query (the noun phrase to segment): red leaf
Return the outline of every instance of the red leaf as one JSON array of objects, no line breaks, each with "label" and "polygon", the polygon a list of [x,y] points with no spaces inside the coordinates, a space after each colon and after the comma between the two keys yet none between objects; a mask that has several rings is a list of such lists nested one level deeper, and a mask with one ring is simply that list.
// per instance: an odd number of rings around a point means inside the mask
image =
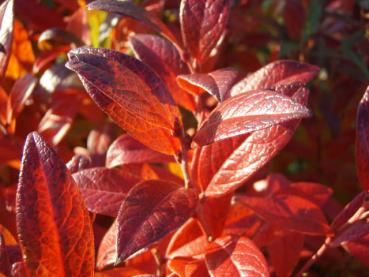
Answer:
[{"label": "red leaf", "polygon": [[133,187],[122,204],[117,218],[118,224],[118,238],[117,240],[118,254],[117,264],[121,262],[143,248],[147,247],[183,224],[191,215],[194,211],[197,201],[197,197],[195,193],[192,189],[185,189],[173,183],[156,180],[151,180],[140,183]]},{"label": "red leaf", "polygon": [[113,167],[122,165],[126,164],[139,163],[162,163],[167,162],[174,161],[172,157],[167,155],[162,154],[158,152],[154,151],[135,140],[128,135],[124,134],[115,140],[110,146],[107,153],[106,160],[106,167]]},{"label": "red leaf", "polygon": [[293,231],[300,233],[312,235],[324,235],[329,233],[330,231],[323,213],[317,205],[303,198],[292,195],[275,195],[274,197],[270,198],[239,196],[238,200],[241,200],[243,204],[253,210],[268,223],[278,229]]},{"label": "red leaf", "polygon": [[369,190],[369,87],[368,87],[362,98],[358,107],[357,115],[356,140],[355,149],[357,174],[361,185],[365,190]]},{"label": "red leaf", "polygon": [[213,196],[217,197],[228,193],[235,190],[239,187],[256,172],[261,168],[281,150],[288,142],[291,138],[299,122],[293,121],[284,124],[276,125],[266,129],[257,131],[253,133],[236,149],[233,152],[222,165],[212,179],[205,192],[208,197]]},{"label": "red leaf", "polygon": [[268,266],[263,255],[253,242],[245,237],[223,237],[218,239],[213,243],[215,250],[208,252],[205,256],[208,269],[211,276],[253,276],[257,277],[264,276],[269,276]]},{"label": "red leaf", "polygon": [[120,205],[125,198],[128,192],[134,185],[141,180],[127,176],[123,170],[119,169],[110,169],[103,167],[96,167],[94,168],[86,169],[73,174],[73,178],[78,186],[82,196],[89,211],[92,212],[109,216],[116,217],[118,213]]},{"label": "red leaf", "polygon": [[8,105],[8,123],[10,123],[13,119],[17,118],[21,111],[22,111],[26,101],[27,101],[36,85],[37,79],[30,74],[26,74],[26,75],[16,80],[15,84],[13,86],[9,96]]},{"label": "red leaf", "polygon": [[329,245],[332,247],[337,247],[341,245],[341,244],[349,241],[353,241],[357,240],[361,238],[367,234],[369,234],[369,222],[365,219],[361,219],[349,224],[342,229],[344,230],[339,230],[338,234],[336,234],[334,238],[330,243]]},{"label": "red leaf", "polygon": [[178,44],[178,40],[163,22],[162,22],[153,14],[148,12],[144,9],[128,1],[103,0],[96,0],[88,5],[88,9],[93,10],[103,10],[121,15],[130,17],[137,20],[142,23],[151,28],[155,31],[161,34],[166,37],[173,42]]},{"label": "red leaf", "polygon": [[241,94],[220,103],[217,107],[201,125],[194,139],[195,142],[200,145],[209,144],[215,141],[219,141],[224,139],[249,133],[276,125],[294,119],[300,119],[304,117],[308,117],[310,113],[306,107],[296,102],[290,98],[277,93],[273,91],[263,90]]},{"label": "red leaf", "polygon": [[292,232],[285,231],[281,232],[275,233],[274,237],[268,244],[268,249],[271,261],[277,276],[282,277],[291,276],[294,268],[297,264],[300,258],[300,254],[303,248],[304,242],[304,235],[298,233]]},{"label": "red leaf", "polygon": [[83,200],[72,178],[64,164],[55,153],[37,133],[31,133],[27,138],[24,149],[17,194],[16,207],[17,228],[20,243],[27,267],[31,276],[41,276],[46,274],[56,276],[92,276],[94,268],[94,252],[92,228],[89,215],[84,205]]},{"label": "red leaf", "polygon": [[65,98],[60,98],[54,102],[50,109],[46,112],[44,116],[41,120],[38,127],[38,131],[50,144],[55,145],[59,144],[65,136],[72,124],[75,116],[77,113],[82,101],[81,97],[77,95],[74,96],[74,101],[70,101],[70,95],[65,95]]},{"label": "red leaf", "polygon": [[364,265],[369,266],[369,235],[366,235],[366,236],[357,240],[353,241],[347,243],[344,247],[350,254],[354,256],[364,264]]},{"label": "red leaf", "polygon": [[96,262],[96,266],[98,270],[102,270],[106,267],[108,267],[114,264],[117,258],[117,245],[116,243],[118,227],[117,221],[114,221],[114,222],[105,234],[99,246],[99,248],[97,254]]},{"label": "red leaf", "polygon": [[12,43],[13,32],[14,10],[13,12],[14,6],[14,0],[6,0],[1,4],[0,9],[0,44],[1,48],[0,53],[0,77],[2,77],[5,73],[10,56],[11,47]]},{"label": "red leaf", "polygon": [[276,89],[277,87],[294,83],[299,83],[303,85],[307,83],[313,79],[317,74],[319,72],[319,68],[315,66],[307,64],[299,63],[295,61],[287,60],[280,60],[271,63],[263,67],[257,71],[252,74],[247,76],[233,87],[230,92],[230,96],[234,96],[244,92],[253,90],[262,89]]},{"label": "red leaf", "polygon": [[111,117],[120,126],[136,139],[147,146],[157,151],[168,154],[176,154],[179,150],[179,139],[172,135],[180,126],[180,114],[164,84],[150,68],[136,59],[116,51],[105,49],[79,48],[69,52],[69,61],[66,66],[76,72],[82,81],[87,91],[100,108]]},{"label": "red leaf", "polygon": [[323,206],[328,200],[331,196],[333,192],[331,188],[322,185],[317,183],[299,182],[298,183],[294,183],[284,187],[280,188],[277,193],[279,194],[294,195],[299,196],[308,200],[314,203],[319,206]]},{"label": "red leaf", "polygon": [[181,226],[172,237],[170,242],[167,248],[166,255],[167,258],[172,259],[180,257],[183,258],[195,258],[204,254],[209,244],[207,237],[203,232],[198,221],[195,219],[191,219]]},{"label": "red leaf", "polygon": [[331,225],[332,230],[337,230],[347,222],[356,214],[359,209],[363,207],[365,203],[368,203],[369,197],[368,192],[366,191],[362,191],[364,192],[359,193],[355,198],[348,203],[340,213],[336,216]]},{"label": "red leaf", "polygon": [[301,0],[290,0],[285,2],[284,12],[283,14],[285,23],[288,33],[289,37],[294,38],[292,39],[297,39],[299,38],[304,26],[306,18],[306,15],[305,10],[303,4]]},{"label": "red leaf", "polygon": [[164,80],[176,103],[191,111],[195,109],[195,103],[193,97],[180,88],[177,84],[176,79],[177,75],[190,73],[188,67],[181,59],[180,54],[175,46],[170,41],[154,35],[137,35],[129,37],[129,39],[136,56],[143,62],[150,67]]},{"label": "red leaf", "polygon": [[224,100],[227,94],[238,78],[239,73],[235,70],[230,68],[224,68],[208,73],[202,73],[183,75],[178,76],[177,79],[179,86],[191,93],[196,95],[202,93],[204,90],[213,96],[220,102]]},{"label": "red leaf", "polygon": [[201,191],[205,191],[213,176],[217,173],[219,169],[222,165],[233,152],[245,139],[247,135],[243,135],[224,140],[200,147],[195,148],[194,155],[191,166],[191,182]]},{"label": "red leaf", "polygon": [[182,0],[180,7],[180,19],[182,36],[184,43],[184,48],[189,50],[193,58],[197,60],[199,64],[203,64],[209,57],[212,51],[220,41],[225,32],[228,21],[230,9],[230,0]]},{"label": "red leaf", "polygon": [[[207,196],[218,196],[223,195],[235,190],[240,186],[258,170],[263,166],[285,146],[291,138],[300,121],[298,120],[291,120],[291,121],[251,133],[232,153],[222,164],[212,179],[205,192]],[[292,99],[296,100],[299,103],[303,104],[307,101],[308,93],[307,89],[302,88],[296,92]]]}]

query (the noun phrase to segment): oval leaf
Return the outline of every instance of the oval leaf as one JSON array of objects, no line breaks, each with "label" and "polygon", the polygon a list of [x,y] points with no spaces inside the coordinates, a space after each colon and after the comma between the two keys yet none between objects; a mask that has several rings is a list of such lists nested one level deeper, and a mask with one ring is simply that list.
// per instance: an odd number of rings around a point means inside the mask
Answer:
[{"label": "oval leaf", "polygon": [[117,218],[118,224],[118,237],[117,241],[118,257],[117,263],[121,262],[136,252],[144,248],[149,246],[170,232],[179,227],[191,216],[197,203],[197,197],[195,191],[191,189],[185,189],[174,183],[156,180],[151,180],[140,183],[133,187],[122,204]]},{"label": "oval leaf", "polygon": [[180,126],[180,115],[178,109],[174,104],[173,100],[162,80],[147,66],[135,58],[126,55],[116,51],[100,48],[96,49],[90,48],[78,48],[69,52],[69,61],[66,66],[76,72],[82,81],[87,91],[100,108],[106,113],[120,126],[136,139],[147,146],[157,151],[168,154],[174,154],[178,152],[179,148],[179,139],[172,135]]},{"label": "oval leaf", "polygon": [[295,61],[287,60],[280,60],[271,63],[263,67],[257,71],[251,74],[240,81],[232,88],[230,92],[230,96],[234,96],[242,93],[248,91],[260,89],[275,89],[279,86],[295,83],[299,83],[304,85],[313,79],[319,72],[319,68],[315,66],[308,64],[300,63]]},{"label": "oval leaf", "polygon": [[24,149],[17,193],[16,208],[17,229],[20,243],[27,266],[31,276],[42,276],[46,275],[59,276],[92,276],[94,269],[94,242],[90,218],[78,189],[64,164],[57,155],[37,133],[31,133],[27,138]]},{"label": "oval leaf", "polygon": [[154,151],[135,140],[126,133],[115,140],[110,146],[107,153],[106,159],[106,163],[107,167],[113,167],[122,165],[126,164],[141,163],[158,163],[169,162],[174,161],[172,157],[158,152]]},{"label": "oval leaf", "polygon": [[152,35],[143,35],[139,35],[131,36],[129,39],[136,56],[143,62],[152,68],[165,82],[175,101],[180,105],[189,110],[194,110],[195,104],[193,97],[183,90],[177,85],[176,79],[177,75],[190,73],[189,72],[188,66],[183,62],[177,49],[171,42],[158,36]]},{"label": "oval leaf", "polygon": [[109,216],[116,217],[118,213],[121,204],[128,192],[140,180],[130,176],[120,169],[110,169],[103,167],[96,167],[94,168],[86,169],[73,174],[73,178],[78,186],[82,196],[89,211],[92,212]]},{"label": "oval leaf", "polygon": [[219,104],[219,105],[201,125],[194,139],[197,144],[202,145],[209,144],[213,142],[245,134],[270,127],[274,125],[295,119],[300,119],[304,117],[308,117],[310,113],[306,107],[296,102],[289,97],[277,93],[273,91],[263,90],[245,93],[231,98]]},{"label": "oval leaf", "polygon": [[263,255],[251,240],[245,237],[223,237],[216,240],[213,244],[214,251],[210,251],[205,255],[207,267],[211,276],[253,276],[258,277],[265,276],[269,276],[268,266]]},{"label": "oval leaf", "polygon": [[184,43],[184,47],[189,50],[193,58],[195,58],[201,64],[208,59],[211,52],[218,44],[225,32],[228,21],[230,9],[230,0],[182,0],[180,7],[180,19],[182,36]]}]

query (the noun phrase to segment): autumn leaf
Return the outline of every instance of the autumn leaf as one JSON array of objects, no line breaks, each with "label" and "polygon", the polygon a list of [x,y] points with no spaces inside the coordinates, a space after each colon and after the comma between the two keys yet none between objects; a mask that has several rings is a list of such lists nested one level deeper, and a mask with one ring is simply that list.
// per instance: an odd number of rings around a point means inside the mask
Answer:
[{"label": "autumn leaf", "polygon": [[237,80],[239,75],[237,71],[231,68],[224,68],[213,71],[209,73],[199,73],[183,75],[179,75],[177,78],[177,81],[180,87],[195,95],[200,94],[205,91],[212,95],[220,102],[226,98],[229,91]]},{"label": "autumn leaf", "polygon": [[310,115],[309,110],[304,106],[296,102],[290,98],[269,90],[260,90],[241,94],[231,98],[219,104],[217,107],[201,125],[194,139],[197,144],[202,145],[249,133],[267,128],[280,123],[287,122],[294,119],[301,119]]},{"label": "autumn leaf", "polygon": [[209,57],[212,51],[217,45],[226,31],[226,24],[227,26],[230,10],[230,0],[182,0],[180,6],[180,15],[179,15],[181,27],[181,32],[184,46],[198,62],[200,64],[204,63]]},{"label": "autumn leaf", "polygon": [[56,154],[37,133],[30,133],[27,138],[24,149],[17,193],[16,208],[17,227],[19,240],[27,268],[31,276],[51,275],[56,276],[92,276],[94,268],[94,252],[92,227],[89,215],[86,209],[82,198],[71,176],[66,167]]},{"label": "autumn leaf", "polygon": [[151,28],[155,31],[165,36],[173,42],[178,43],[178,40],[164,23],[159,20],[156,16],[148,12],[144,9],[128,1],[101,0],[98,0],[93,2],[88,5],[88,9],[93,10],[103,10],[121,15],[130,17],[137,20],[142,23]]},{"label": "autumn leaf", "polygon": [[205,255],[207,267],[211,276],[253,276],[257,277],[264,276],[269,276],[268,266],[263,255],[251,240],[245,237],[231,237],[227,236],[219,238],[213,242],[213,249],[215,250],[210,251]]},{"label": "autumn leaf", "polygon": [[128,192],[134,185],[140,181],[125,173],[125,171],[121,169],[110,169],[103,167],[96,167],[79,171],[73,174],[73,177],[80,191],[88,210],[92,212],[109,216],[116,217],[118,213],[121,204],[125,198]]},{"label": "autumn leaf", "polygon": [[118,224],[118,235],[117,244],[118,258],[116,263],[120,263],[139,250],[149,246],[170,232],[179,227],[191,216],[197,203],[197,197],[195,192],[191,189],[185,189],[174,183],[156,180],[151,180],[140,183],[133,187],[130,191],[122,204],[117,218]]},{"label": "autumn leaf", "polygon": [[173,43],[156,35],[147,35],[140,34],[129,37],[129,39],[136,56],[143,62],[154,70],[166,84],[176,103],[191,111],[195,110],[195,102],[192,95],[189,94],[178,86],[176,81],[176,77],[181,74],[185,74],[189,73],[189,68],[182,60],[179,52]]},{"label": "autumn leaf", "polygon": [[160,163],[173,161],[172,157],[152,150],[144,145],[140,143],[128,135],[124,134],[116,139],[110,146],[107,152],[106,157],[106,163],[107,167],[113,167],[122,165],[126,164],[139,163]]},{"label": "autumn leaf", "polygon": [[229,96],[234,96],[242,93],[248,91],[260,89],[276,89],[280,86],[296,83],[301,83],[299,84],[304,85],[311,81],[319,72],[319,68],[315,66],[294,61],[290,60],[277,60],[279,61],[272,62],[253,73],[249,75],[237,83],[230,91]]},{"label": "autumn leaf", "polygon": [[78,74],[91,98],[95,101],[102,110],[106,113],[120,126],[136,139],[147,146],[159,152],[167,154],[176,154],[179,150],[179,139],[173,136],[173,132],[177,132],[180,127],[180,115],[178,109],[174,104],[173,100],[162,80],[147,66],[136,59],[113,50],[104,49],[100,48],[96,49],[87,47],[75,49],[69,52],[69,61],[66,66]]}]

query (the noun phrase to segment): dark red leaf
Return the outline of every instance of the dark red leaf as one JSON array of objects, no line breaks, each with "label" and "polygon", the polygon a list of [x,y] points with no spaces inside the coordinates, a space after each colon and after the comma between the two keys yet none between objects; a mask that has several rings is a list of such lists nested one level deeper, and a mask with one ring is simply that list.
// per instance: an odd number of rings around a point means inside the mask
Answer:
[{"label": "dark red leaf", "polygon": [[209,251],[205,256],[208,269],[211,276],[253,276],[258,277],[265,276],[269,276],[268,266],[263,255],[260,251],[254,244],[252,241],[245,237],[223,237],[216,240],[213,243],[215,250]]},{"label": "dark red leaf", "polygon": [[117,240],[118,254],[117,264],[121,262],[136,252],[150,245],[180,226],[191,216],[197,203],[197,197],[195,192],[191,189],[185,189],[174,183],[156,180],[151,180],[140,183],[133,187],[122,204],[117,218],[118,224],[118,238]]},{"label": "dark red leaf", "polygon": [[220,102],[224,100],[228,93],[231,88],[237,80],[239,75],[238,71],[230,68],[224,68],[208,73],[202,73],[183,75],[178,76],[177,79],[179,86],[191,93],[196,95],[201,93],[205,91],[213,96]]},{"label": "dark red leaf", "polygon": [[10,56],[11,47],[12,43],[13,32],[14,10],[13,12],[14,6],[14,0],[6,0],[1,4],[0,9],[0,43],[1,47],[0,56],[0,77],[2,77],[5,73]]},{"label": "dark red leaf", "polygon": [[30,133],[27,138],[24,149],[17,193],[16,212],[18,236],[27,267],[31,276],[38,276],[49,274],[56,276],[92,276],[94,269],[94,252],[92,226],[90,218],[78,189],[66,167],[56,154],[37,133]]},{"label": "dark red leaf", "polygon": [[[298,120],[291,120],[291,121],[251,133],[228,157],[226,161],[224,161],[210,182],[210,183],[205,192],[207,196],[218,196],[223,195],[235,190],[240,186],[258,170],[263,166],[285,146],[291,138],[300,121]],[[296,92],[292,99],[298,101],[298,103],[305,104],[308,96],[308,90],[303,88],[302,88]]]},{"label": "dark red leaf", "polygon": [[125,198],[128,192],[134,185],[140,181],[140,180],[127,175],[122,169],[110,169],[103,167],[94,167],[96,168],[85,169],[73,174],[73,178],[78,186],[87,208],[91,212],[92,212],[109,216],[116,217],[118,213],[121,204]]},{"label": "dark red leaf", "polygon": [[148,65],[164,80],[176,103],[191,111],[195,109],[195,103],[192,95],[190,95],[178,86],[176,80],[177,75],[190,73],[188,67],[181,59],[180,54],[175,46],[170,41],[154,35],[136,35],[130,37],[130,42],[137,57],[143,62]]},{"label": "dark red leaf", "polygon": [[344,245],[344,247],[350,254],[354,256],[364,264],[364,265],[369,266],[369,235],[366,235],[366,236],[357,240],[348,242],[348,243]]},{"label": "dark red leaf", "polygon": [[300,36],[304,26],[306,18],[306,13],[303,4],[304,3],[300,0],[289,0],[285,2],[284,13],[283,12],[284,20],[285,24],[288,32],[288,34],[292,39],[296,39],[297,40]]},{"label": "dark red leaf", "polygon": [[350,241],[354,241],[359,239],[368,234],[369,234],[369,222],[365,219],[361,219],[347,225],[344,229],[339,231],[329,245],[332,247],[337,247],[341,245],[343,243]]},{"label": "dark red leaf", "polygon": [[297,264],[300,258],[300,255],[304,245],[304,235],[298,233],[285,231],[281,232],[275,233],[274,238],[269,242],[268,246],[268,251],[270,256],[271,262],[278,277],[282,277],[291,276],[294,268]]},{"label": "dark red leaf", "polygon": [[257,197],[239,196],[239,200],[245,205],[251,209],[268,223],[278,229],[293,231],[304,234],[315,235],[324,235],[329,233],[330,231],[325,217],[319,206],[301,197],[292,195],[277,195],[271,198]]},{"label": "dark red leaf", "polygon": [[355,198],[348,203],[340,213],[336,216],[331,225],[332,230],[337,230],[353,217],[357,212],[359,209],[363,207],[365,203],[368,203],[369,197],[368,192],[366,191],[362,191],[364,192],[359,193]]},{"label": "dark red leaf", "polygon": [[301,119],[310,115],[310,111],[304,106],[296,102],[290,98],[269,90],[260,90],[241,94],[228,99],[221,103],[217,107],[201,125],[197,133],[194,138],[195,142],[200,145],[209,144],[215,141],[219,141],[224,139],[249,133],[270,127],[274,125],[289,121],[293,119]]},{"label": "dark red leaf", "polygon": [[136,139],[147,146],[157,151],[168,154],[176,154],[179,150],[179,138],[173,137],[172,133],[180,127],[180,114],[164,84],[150,68],[136,59],[116,51],[105,49],[79,48],[69,52],[69,61],[66,66],[78,74],[84,85],[87,91],[100,108],[111,117],[120,126]]},{"label": "dark red leaf", "polygon": [[184,48],[189,50],[193,58],[197,60],[199,64],[203,64],[208,59],[211,54],[211,52],[219,43],[226,30],[226,26],[228,22],[231,1],[227,0],[182,0],[180,7],[180,19],[183,42],[184,42]]},{"label": "dark red leaf", "polygon": [[300,63],[295,61],[287,60],[280,60],[271,63],[265,66],[252,74],[247,76],[233,87],[230,92],[230,96],[234,96],[244,92],[253,90],[262,89],[275,89],[279,86],[281,86],[295,83],[299,83],[303,85],[310,81],[316,76],[319,71],[318,67],[312,65]]},{"label": "dark red leaf", "polygon": [[317,183],[299,182],[298,183],[294,183],[287,186],[283,187],[276,193],[281,194],[295,195],[306,199],[314,203],[319,206],[323,206],[328,200],[331,196],[333,192],[331,188],[322,185]]},{"label": "dark red leaf", "polygon": [[126,164],[139,163],[160,163],[169,162],[174,160],[171,156],[167,155],[154,151],[132,138],[131,136],[124,134],[115,140],[110,146],[107,153],[106,160],[106,167],[113,167],[122,165]]},{"label": "dark red leaf", "polygon": [[137,20],[142,23],[151,28],[155,31],[161,34],[166,37],[173,42],[178,44],[178,40],[163,22],[162,22],[153,14],[148,12],[144,9],[128,1],[103,0],[96,0],[88,5],[88,9],[93,10],[103,10],[121,15],[130,17]]},{"label": "dark red leaf", "polygon": [[357,174],[361,185],[365,190],[369,190],[369,87],[368,87],[362,98],[358,107],[357,115],[356,140],[355,149]]},{"label": "dark red leaf", "polygon": [[27,101],[36,85],[37,79],[30,74],[26,74],[26,75],[16,80],[9,95],[8,106],[8,124],[13,119],[17,118],[21,111],[22,111],[26,101]]}]

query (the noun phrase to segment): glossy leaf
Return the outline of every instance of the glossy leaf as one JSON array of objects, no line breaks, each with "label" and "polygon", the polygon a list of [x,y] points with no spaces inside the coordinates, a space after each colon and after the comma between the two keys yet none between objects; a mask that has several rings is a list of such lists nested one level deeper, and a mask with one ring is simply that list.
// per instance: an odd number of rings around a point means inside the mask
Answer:
[{"label": "glossy leaf", "polygon": [[148,246],[155,242],[183,224],[193,213],[197,202],[197,197],[195,192],[191,189],[185,189],[176,184],[157,180],[153,180],[140,183],[133,187],[122,204],[117,218],[118,224],[118,237],[117,241],[118,253],[118,264],[139,250]]},{"label": "glossy leaf", "polygon": [[195,58],[200,65],[208,59],[212,51],[217,45],[226,31],[226,24],[227,26],[230,10],[230,0],[182,0],[180,6],[180,18],[182,38],[184,43],[184,48],[188,49],[194,59]]},{"label": "glossy leaf", "polygon": [[213,96],[220,102],[226,98],[227,94],[238,78],[239,73],[235,70],[230,68],[226,68],[220,69],[209,73],[199,73],[195,74],[181,75],[177,77],[177,81],[180,86],[187,91],[196,95],[201,93],[205,91]]},{"label": "glossy leaf", "polygon": [[194,139],[195,142],[200,145],[209,144],[215,141],[219,141],[224,139],[249,133],[267,128],[277,124],[289,121],[293,119],[301,119],[310,115],[309,110],[304,106],[296,102],[290,98],[269,90],[260,90],[246,93],[230,98],[219,105],[201,125]]},{"label": "glossy leaf", "polygon": [[109,216],[116,217],[118,213],[121,204],[125,198],[128,192],[134,185],[140,181],[140,180],[127,175],[122,169],[110,169],[103,167],[96,167],[79,171],[72,176],[78,186],[87,208],[91,212],[92,212]]},{"label": "glossy leaf", "polygon": [[154,15],[148,12],[144,9],[128,1],[103,0],[96,0],[88,5],[88,9],[93,10],[103,10],[121,15],[130,17],[135,19],[151,28],[155,31],[165,36],[170,40],[174,42],[178,41],[176,37],[172,33],[165,24],[164,24]]},{"label": "glossy leaf", "polygon": [[257,277],[264,276],[269,276],[268,266],[263,255],[260,251],[254,244],[252,241],[245,237],[223,237],[218,239],[213,242],[215,250],[208,252],[205,256],[208,269],[211,276],[253,276]]},{"label": "glossy leaf", "polygon": [[355,150],[356,158],[356,163],[357,173],[361,186],[368,191],[369,187],[369,126],[369,87],[368,87],[362,98],[358,107],[357,115],[356,138]]},{"label": "glossy leaf", "polygon": [[307,64],[299,63],[295,61],[287,60],[278,60],[267,65],[252,74],[249,75],[240,81],[232,88],[230,92],[230,96],[234,96],[244,92],[259,89],[276,89],[277,87],[294,83],[299,83],[303,85],[307,83],[313,79],[319,72],[319,68],[315,66]]},{"label": "glossy leaf", "polygon": [[189,110],[194,110],[195,104],[193,97],[180,88],[177,84],[176,79],[177,75],[190,73],[189,72],[188,66],[183,62],[177,49],[171,42],[158,36],[152,35],[148,35],[138,34],[140,35],[131,36],[129,39],[136,56],[143,62],[154,70],[166,84],[173,97],[175,102]]},{"label": "glossy leaf", "polygon": [[[291,121],[273,126],[262,130],[256,131],[249,135],[228,157],[222,164],[210,182],[210,183],[205,192],[207,196],[220,196],[235,190],[254,174],[282,149],[289,141],[294,133],[299,123],[299,120],[291,120]],[[298,101],[298,103],[305,104],[308,96],[308,90],[302,88],[296,92],[292,99]]]},{"label": "glossy leaf", "polygon": [[245,205],[251,209],[268,223],[276,228],[284,230],[293,231],[304,234],[315,235],[324,235],[330,232],[325,216],[319,207],[313,203],[301,197],[292,195],[276,195],[275,197],[269,198],[257,197],[239,196],[239,200]]},{"label": "glossy leaf", "polygon": [[5,73],[10,56],[13,34],[14,8],[14,0],[6,0],[1,4],[0,9],[0,44],[2,49],[0,52],[0,76],[2,77]]},{"label": "glossy leaf", "polygon": [[128,135],[125,134],[116,139],[110,146],[106,155],[106,163],[107,167],[113,167],[122,165],[126,164],[139,163],[160,163],[173,161],[172,157],[152,150],[144,145],[140,143]]},{"label": "glossy leaf", "polygon": [[151,69],[136,59],[113,50],[86,48],[79,48],[69,52],[69,61],[66,66],[78,74],[84,85],[87,91],[100,108],[106,113],[120,126],[136,139],[147,146],[157,151],[168,154],[174,154],[178,152],[179,148],[179,140],[171,134],[180,128],[180,117],[178,109],[174,104],[173,100],[164,84]]},{"label": "glossy leaf", "polygon": [[86,209],[82,198],[70,174],[64,164],[55,153],[37,133],[30,133],[27,138],[24,149],[17,193],[16,210],[18,236],[27,267],[31,276],[53,275],[58,276],[92,276],[94,268],[94,252],[92,228],[89,215]]}]

